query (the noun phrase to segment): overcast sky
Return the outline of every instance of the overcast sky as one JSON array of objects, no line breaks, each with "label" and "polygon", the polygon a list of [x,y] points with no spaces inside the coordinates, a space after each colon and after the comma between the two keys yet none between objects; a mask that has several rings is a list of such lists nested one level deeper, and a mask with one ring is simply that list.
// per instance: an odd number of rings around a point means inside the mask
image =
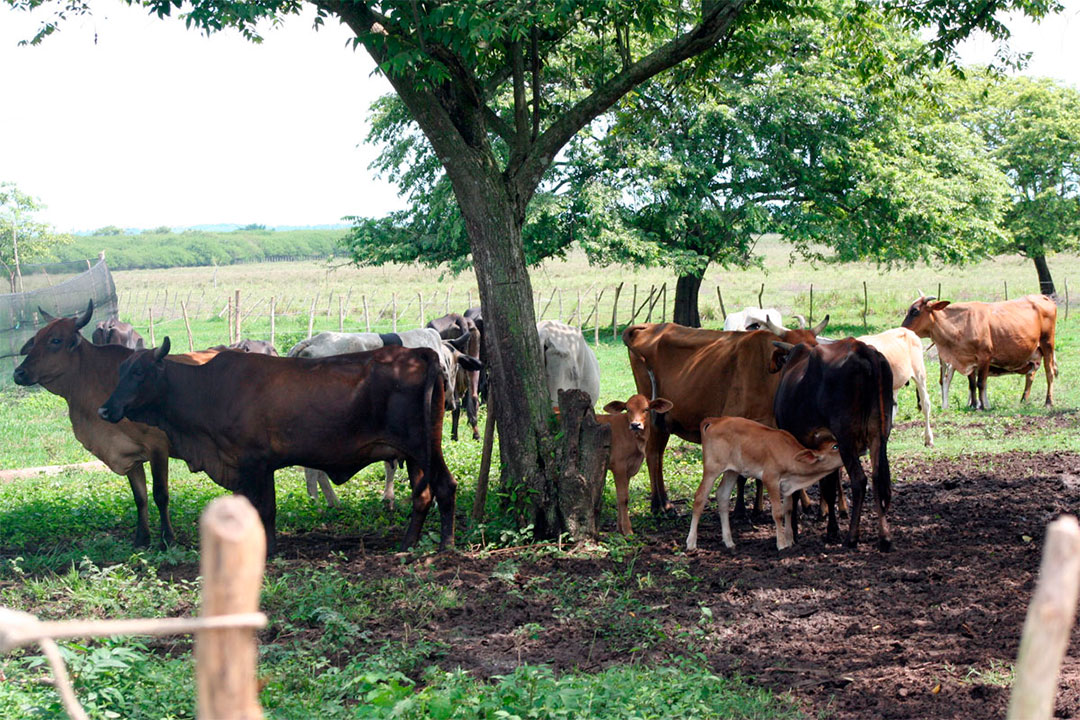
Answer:
[{"label": "overcast sky", "polygon": [[[100,13],[93,19],[72,21],[38,47],[17,47],[18,40],[30,37],[37,25],[30,15],[0,4],[0,64],[5,78],[0,115],[0,181],[12,181],[48,206],[39,217],[64,231],[90,230],[107,225],[138,228],[221,223],[293,225],[336,223],[343,215],[379,215],[403,205],[394,188],[367,170],[376,150],[364,144],[369,102],[390,90],[365,53],[347,46],[348,31],[333,23],[314,33],[310,16],[292,18],[281,28],[264,32],[265,43],[253,46],[231,31],[206,38],[175,20],[163,21],[116,1],[95,3]],[[1034,52],[1029,74],[1051,76],[1080,87],[1080,0],[1068,0],[1066,12],[1039,25],[1013,22],[1013,50]],[[966,62],[985,62],[992,56],[993,44],[975,39],[962,48]]]}]

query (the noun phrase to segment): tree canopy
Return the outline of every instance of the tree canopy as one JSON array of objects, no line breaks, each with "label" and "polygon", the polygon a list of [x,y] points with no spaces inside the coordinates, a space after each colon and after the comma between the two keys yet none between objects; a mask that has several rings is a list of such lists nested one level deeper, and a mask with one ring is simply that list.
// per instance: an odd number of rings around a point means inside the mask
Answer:
[{"label": "tree canopy", "polygon": [[54,259],[57,248],[72,241],[68,235],[56,233],[50,225],[34,218],[35,214],[45,208],[38,199],[22,191],[13,182],[0,182],[0,251],[0,263],[9,277],[10,292],[19,292],[20,264],[28,262],[40,262]]}]

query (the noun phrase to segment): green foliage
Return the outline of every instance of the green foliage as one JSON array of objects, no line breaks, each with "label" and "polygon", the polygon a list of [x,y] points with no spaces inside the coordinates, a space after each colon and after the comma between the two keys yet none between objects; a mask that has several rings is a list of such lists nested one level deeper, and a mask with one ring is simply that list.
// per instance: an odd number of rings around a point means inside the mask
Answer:
[{"label": "green foliage", "polygon": [[15,270],[16,248],[18,252],[18,262],[22,264],[55,260],[58,250],[72,241],[68,235],[56,233],[49,224],[35,220],[34,215],[45,208],[38,199],[23,192],[13,182],[0,182],[0,268],[12,278],[10,292],[22,291],[15,287]]}]

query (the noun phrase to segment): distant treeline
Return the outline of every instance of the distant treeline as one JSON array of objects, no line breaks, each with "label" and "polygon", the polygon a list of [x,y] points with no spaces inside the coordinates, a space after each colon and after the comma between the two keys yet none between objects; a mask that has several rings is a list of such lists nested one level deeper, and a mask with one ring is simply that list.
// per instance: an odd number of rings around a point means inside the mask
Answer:
[{"label": "distant treeline", "polygon": [[150,231],[135,235],[105,234],[75,237],[74,242],[59,249],[59,260],[79,260],[96,257],[103,250],[109,267],[114,270],[223,265],[272,260],[305,259],[330,256],[339,250],[339,243],[347,230],[306,229],[285,231],[241,230],[229,232],[214,232],[190,230],[181,233]]}]

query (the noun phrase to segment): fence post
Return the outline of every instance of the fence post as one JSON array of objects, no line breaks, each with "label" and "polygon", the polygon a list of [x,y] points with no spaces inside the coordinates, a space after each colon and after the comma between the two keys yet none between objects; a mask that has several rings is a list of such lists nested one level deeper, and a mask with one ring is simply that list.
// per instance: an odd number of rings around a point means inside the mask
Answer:
[{"label": "fence post", "polygon": [[148,308],[149,326],[150,341],[151,347],[156,347],[156,344],[154,328],[153,307]]},{"label": "fence post", "polygon": [[276,297],[272,296],[270,302],[270,342],[272,346],[275,346],[275,326],[276,304]]},{"label": "fence post", "polygon": [[307,338],[311,338],[313,333],[313,326],[315,310],[318,297],[318,292],[313,299],[309,311],[309,318]]},{"label": "fence post", "polygon": [[344,302],[342,298],[339,293],[338,300],[339,298],[339,332],[344,332]]},{"label": "fence post", "polygon": [[1069,288],[1067,276],[1064,281],[1065,285],[1065,320],[1068,321],[1069,309]]},{"label": "fence post", "polygon": [[759,291],[758,295],[759,309],[763,309],[763,303],[762,298],[765,287],[765,283],[762,281]]},{"label": "fence post", "polygon": [[562,300],[563,302],[562,292],[561,288],[558,288],[558,316],[557,318],[559,322],[562,322],[563,313]]},{"label": "fence post", "polygon": [[366,332],[371,332],[371,328],[370,319],[366,294],[362,295],[362,300]]},{"label": "fence post", "polygon": [[239,342],[241,338],[241,321],[240,298],[240,291],[238,288],[235,292],[235,302],[234,306],[235,318],[235,338],[234,342]]},{"label": "fence post", "polygon": [[471,288],[467,291],[467,303],[469,310],[473,307],[472,303],[472,299]]},{"label": "fence post", "polygon": [[[474,497],[474,502],[471,517],[474,523],[483,519],[488,489],[495,427],[496,422],[494,411],[494,394],[490,394],[487,401],[487,412],[485,423],[481,462]],[[491,341],[482,339],[482,343]]]},{"label": "fence post", "polygon": [[1007,280],[1003,280],[1004,286],[1004,300],[1008,302],[1008,287]]},{"label": "fence post", "polygon": [[1078,591],[1080,587],[1080,528],[1075,517],[1065,515],[1053,521],[1047,529],[1037,585],[1032,596],[1023,628],[1015,671],[1015,677],[1007,712],[1007,720],[1050,720],[1054,709],[1061,662],[1068,644],[1076,612]]},{"label": "fence post", "polygon": [[187,310],[186,302],[182,300],[181,307],[184,321],[189,345],[189,352],[194,352],[193,343],[193,339],[189,321],[189,318]]},{"label": "fence post", "polygon": [[717,294],[723,319],[726,320],[726,310],[722,296],[721,288],[720,288],[719,283],[716,287]]},{"label": "fence post", "polygon": [[867,284],[865,280],[862,282],[864,293],[864,304],[862,314],[863,323],[864,327],[864,332],[868,333],[868,327],[866,318],[867,316],[868,303],[868,299]]},{"label": "fence post", "polygon": [[618,286],[616,286],[613,306],[612,321],[612,333],[613,341],[617,340],[617,314],[619,297],[623,286],[623,282],[620,282]]},{"label": "fence post", "polygon": [[[248,500],[238,494],[214,499],[200,520],[201,573],[203,580],[203,617],[257,612],[266,554],[265,533],[257,513]],[[263,717],[259,703],[256,673],[258,655],[254,628],[225,628],[198,631],[195,638],[196,682],[198,693],[197,717],[206,720],[255,720]]]},{"label": "fence post", "polygon": [[418,292],[419,306],[419,327],[423,328],[425,324],[424,297],[423,299],[422,291]]},{"label": "fence post", "polygon": [[809,307],[809,318],[808,322],[810,327],[813,327],[813,283],[810,284]]},{"label": "fence post", "polygon": [[450,314],[450,299],[453,288],[453,286],[449,286],[451,287],[446,291],[445,301],[444,314]]},{"label": "fence post", "polygon": [[233,331],[234,327],[233,322],[233,298],[230,294],[227,298],[227,321],[228,331],[227,330],[228,337],[228,344],[232,344],[234,342],[233,337]]},{"label": "fence post", "polygon": [[395,334],[397,331],[397,302],[396,291],[392,295],[392,329]]}]

